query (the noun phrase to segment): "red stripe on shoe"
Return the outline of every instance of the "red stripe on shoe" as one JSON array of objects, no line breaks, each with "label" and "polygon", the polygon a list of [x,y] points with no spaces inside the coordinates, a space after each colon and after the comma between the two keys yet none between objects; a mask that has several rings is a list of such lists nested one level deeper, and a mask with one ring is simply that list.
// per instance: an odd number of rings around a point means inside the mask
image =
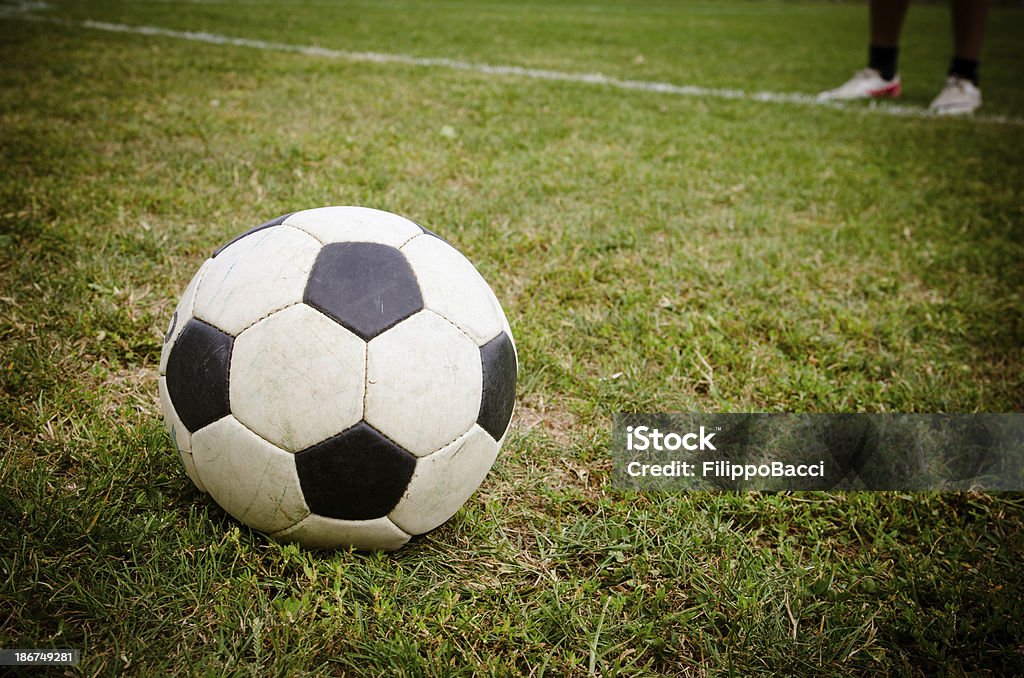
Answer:
[{"label": "red stripe on shoe", "polygon": [[897,82],[887,86],[869,91],[867,96],[880,98],[883,97],[890,97],[894,98],[900,96],[901,92],[901,88],[900,83]]}]

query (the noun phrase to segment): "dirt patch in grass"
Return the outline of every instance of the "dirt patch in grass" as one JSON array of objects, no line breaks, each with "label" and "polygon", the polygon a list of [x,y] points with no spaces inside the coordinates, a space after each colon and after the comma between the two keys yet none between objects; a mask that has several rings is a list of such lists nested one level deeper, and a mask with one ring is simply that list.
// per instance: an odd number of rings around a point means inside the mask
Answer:
[{"label": "dirt patch in grass", "polygon": [[517,404],[512,423],[512,429],[523,435],[539,432],[560,445],[569,447],[579,432],[578,420],[575,415],[564,408],[545,400],[542,395],[528,398]]},{"label": "dirt patch in grass", "polygon": [[106,416],[115,416],[128,410],[132,410],[142,415],[161,417],[158,389],[158,369],[157,365],[137,366],[110,366],[101,360],[85,380],[84,386],[99,395],[99,412]]}]

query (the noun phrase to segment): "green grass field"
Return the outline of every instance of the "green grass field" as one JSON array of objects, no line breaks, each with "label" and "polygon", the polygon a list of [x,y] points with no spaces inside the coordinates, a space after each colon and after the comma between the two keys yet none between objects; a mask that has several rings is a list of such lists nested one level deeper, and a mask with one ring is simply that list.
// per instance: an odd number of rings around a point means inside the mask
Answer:
[{"label": "green grass field", "polygon": [[[33,9],[0,6],[0,647],[79,647],[81,674],[323,675],[1024,674],[1024,499],[1015,494],[622,494],[610,489],[611,420],[616,411],[1018,412],[1024,402],[1024,8],[994,7],[981,70],[986,103],[976,119],[946,120],[919,115],[942,83],[950,49],[947,7],[912,6],[901,59],[908,116],[856,104],[845,109],[709,95],[687,96],[406,63],[379,63],[100,29],[93,21],[309,46],[526,67],[719,89],[813,94],[846,79],[865,59],[866,6],[825,2],[517,2],[497,0],[90,2],[55,1]],[[395,554],[317,553],[279,545],[241,526],[189,484],[163,427],[155,386],[162,334],[180,291],[207,254],[234,234],[278,214],[326,204],[359,204],[404,214],[447,238],[475,262],[502,301],[517,340],[521,364],[517,411],[506,447],[484,484],[455,519]]]}]

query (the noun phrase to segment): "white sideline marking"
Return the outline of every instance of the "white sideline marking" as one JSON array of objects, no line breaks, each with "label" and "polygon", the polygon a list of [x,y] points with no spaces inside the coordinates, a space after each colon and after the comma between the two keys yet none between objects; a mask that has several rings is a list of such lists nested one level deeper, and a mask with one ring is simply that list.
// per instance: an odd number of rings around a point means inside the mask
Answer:
[{"label": "white sideline marking", "polygon": [[[443,68],[488,75],[513,76],[531,79],[595,85],[624,90],[660,93],[683,96],[794,104],[860,112],[874,112],[893,116],[923,118],[940,118],[923,107],[891,104],[851,105],[841,102],[819,100],[815,95],[764,91],[749,92],[745,90],[682,85],[665,82],[623,79],[597,73],[571,72],[464,61],[440,57],[419,57],[401,54],[349,51],[229,36],[199,31],[182,31],[143,25],[132,25],[89,20],[75,21],[39,16],[34,12],[50,8],[46,2],[23,0],[15,5],[0,5],[0,16],[119,33],[173,38],[202,43],[252,48],[267,51],[278,51],[354,62],[393,63],[423,67]],[[1024,125],[1024,118],[1001,116],[970,116],[960,119],[989,124]]]}]

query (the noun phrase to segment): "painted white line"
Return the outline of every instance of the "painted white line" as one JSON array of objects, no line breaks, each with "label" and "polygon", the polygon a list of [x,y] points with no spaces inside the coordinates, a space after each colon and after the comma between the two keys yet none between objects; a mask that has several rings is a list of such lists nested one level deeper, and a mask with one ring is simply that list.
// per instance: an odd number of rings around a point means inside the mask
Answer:
[{"label": "painted white line", "polygon": [[49,5],[45,2],[29,0],[20,0],[13,4],[0,4],[0,17],[7,18],[19,17],[30,18],[35,12],[49,9]]},{"label": "painted white line", "polygon": [[[159,27],[86,20],[76,22],[52,17],[40,16],[34,12],[48,8],[47,3],[24,0],[16,5],[7,5],[1,16],[110,32],[170,38],[217,45],[244,47],[268,51],[278,51],[353,62],[388,63],[463,71],[486,75],[507,76],[601,86],[622,90],[649,92],[701,98],[713,98],[804,105],[851,111],[860,113],[869,112],[901,117],[938,118],[923,107],[875,103],[869,106],[822,100],[811,94],[713,88],[654,81],[622,79],[599,73],[571,72],[464,61],[440,57],[419,57],[400,54],[344,50],[235,37],[205,32],[173,30]],[[1024,126],[1024,118],[982,115],[963,118],[969,122]]]}]

